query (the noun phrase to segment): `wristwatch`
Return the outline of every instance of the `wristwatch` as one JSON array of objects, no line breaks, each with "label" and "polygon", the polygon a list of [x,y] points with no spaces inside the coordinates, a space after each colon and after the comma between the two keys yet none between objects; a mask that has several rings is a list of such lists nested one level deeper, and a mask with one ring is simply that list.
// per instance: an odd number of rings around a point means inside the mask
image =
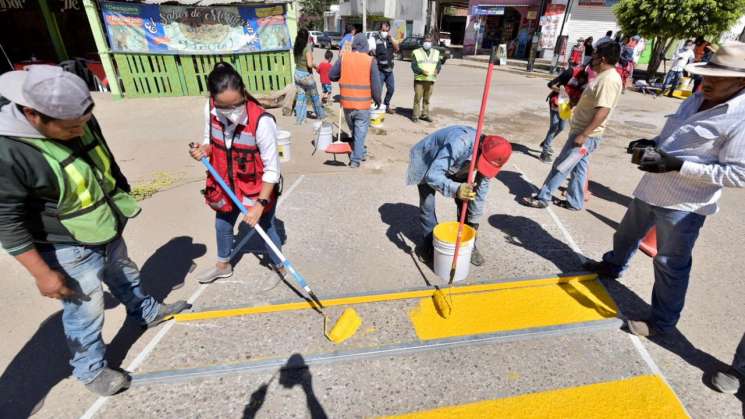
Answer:
[{"label": "wristwatch", "polygon": [[260,198],[256,200],[259,203],[264,207],[267,207],[269,205],[270,201],[266,199],[262,199]]}]

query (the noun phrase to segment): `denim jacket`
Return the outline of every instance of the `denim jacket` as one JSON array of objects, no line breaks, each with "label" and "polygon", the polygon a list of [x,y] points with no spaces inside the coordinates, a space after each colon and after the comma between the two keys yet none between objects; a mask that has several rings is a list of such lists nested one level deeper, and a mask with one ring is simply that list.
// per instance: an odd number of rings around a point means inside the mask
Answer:
[{"label": "denim jacket", "polygon": [[[456,197],[457,191],[461,183],[466,181],[466,176],[472,153],[476,130],[471,127],[460,125],[454,125],[436,131],[423,139],[413,146],[410,152],[410,162],[407,173],[407,185],[416,185],[425,183],[437,191],[448,197]],[[483,213],[483,209],[489,186],[489,180],[478,176],[475,188],[476,198],[469,203],[469,222],[477,222],[477,218]]]}]

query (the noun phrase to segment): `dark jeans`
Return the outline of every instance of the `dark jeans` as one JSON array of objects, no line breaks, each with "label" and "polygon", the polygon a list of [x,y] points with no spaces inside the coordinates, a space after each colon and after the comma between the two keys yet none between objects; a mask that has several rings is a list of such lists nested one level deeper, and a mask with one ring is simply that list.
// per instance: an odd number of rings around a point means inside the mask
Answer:
[{"label": "dark jeans", "polygon": [[[432,248],[433,245],[433,230],[438,223],[436,213],[436,207],[435,203],[436,191],[426,183],[418,185],[419,196],[420,200],[419,211],[419,218],[423,239],[420,245]],[[467,212],[466,219],[466,223],[472,227],[478,223],[479,220],[471,219],[471,214]],[[456,218],[460,218],[460,209],[463,202],[456,198],[454,200],[456,207]]]},{"label": "dark jeans", "polygon": [[613,237],[613,250],[603,255],[603,260],[614,267],[619,275],[627,269],[630,259],[636,252],[642,239],[652,227],[656,227],[657,243],[658,252],[653,261],[655,279],[652,294],[652,309],[651,322],[662,331],[670,331],[677,323],[684,305],[692,264],[692,251],[700,230],[704,223],[705,216],[690,212],[657,207],[635,198],[629,205],[627,211]]},{"label": "dark jeans", "polygon": [[390,104],[391,99],[395,91],[395,80],[393,71],[387,72],[383,71],[379,71],[379,73],[381,80],[385,85],[386,89],[386,94],[384,98],[384,103],[387,108]]}]

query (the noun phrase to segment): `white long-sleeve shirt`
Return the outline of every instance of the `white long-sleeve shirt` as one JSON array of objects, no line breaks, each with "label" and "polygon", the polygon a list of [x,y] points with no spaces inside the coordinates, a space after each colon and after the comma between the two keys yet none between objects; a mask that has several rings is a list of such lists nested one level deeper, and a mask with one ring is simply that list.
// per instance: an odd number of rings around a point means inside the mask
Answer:
[{"label": "white long-sleeve shirt", "polygon": [[656,141],[659,148],[669,154],[685,160],[681,170],[663,173],[646,173],[632,195],[654,206],[697,213],[703,215],[710,215],[718,212],[718,203],[723,187],[745,187],[745,89],[739,95],[724,103],[703,111],[698,111],[704,99],[701,93],[697,93],[683,102],[676,113],[668,116],[668,120]]},{"label": "white long-sleeve shirt", "polygon": [[[271,118],[261,118],[258,123],[255,136],[257,144],[264,167],[264,172],[262,177],[262,181],[268,183],[278,183],[280,178],[280,169],[279,156],[277,146],[277,127],[275,121]],[[203,144],[209,144],[211,132],[211,116],[217,116],[225,126],[225,144],[228,149],[232,147],[233,132],[236,126],[214,110],[210,110],[210,103],[208,99],[204,112],[205,118],[205,125],[203,137]],[[247,124],[247,120],[248,116],[246,115],[241,123],[243,125]]]}]

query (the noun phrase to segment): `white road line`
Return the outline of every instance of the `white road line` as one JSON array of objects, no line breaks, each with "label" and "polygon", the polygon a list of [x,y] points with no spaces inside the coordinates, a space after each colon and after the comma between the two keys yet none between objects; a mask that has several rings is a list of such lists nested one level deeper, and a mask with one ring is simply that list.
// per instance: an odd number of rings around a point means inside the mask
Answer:
[{"label": "white road line", "polygon": [[[666,378],[638,337],[632,334],[628,333],[628,335],[633,345],[652,373],[660,376],[669,385]],[[547,209],[550,215],[555,223],[581,263],[585,263],[586,259],[582,254],[581,250],[567,229],[549,206]],[[514,162],[513,165],[526,181],[530,183],[534,189],[538,189],[530,179]]]},{"label": "white road line", "polygon": [[[170,321],[165,324],[128,366],[126,370],[130,372],[135,372],[146,360],[160,342],[171,329],[176,322]],[[109,397],[99,397],[86,411],[79,419],[92,419],[105,404]],[[294,190],[306,176],[302,174],[291,186],[287,191],[282,194],[277,204],[277,210],[286,201]],[[187,300],[191,305],[199,298],[209,285],[207,284],[201,284],[195,292]]]}]

